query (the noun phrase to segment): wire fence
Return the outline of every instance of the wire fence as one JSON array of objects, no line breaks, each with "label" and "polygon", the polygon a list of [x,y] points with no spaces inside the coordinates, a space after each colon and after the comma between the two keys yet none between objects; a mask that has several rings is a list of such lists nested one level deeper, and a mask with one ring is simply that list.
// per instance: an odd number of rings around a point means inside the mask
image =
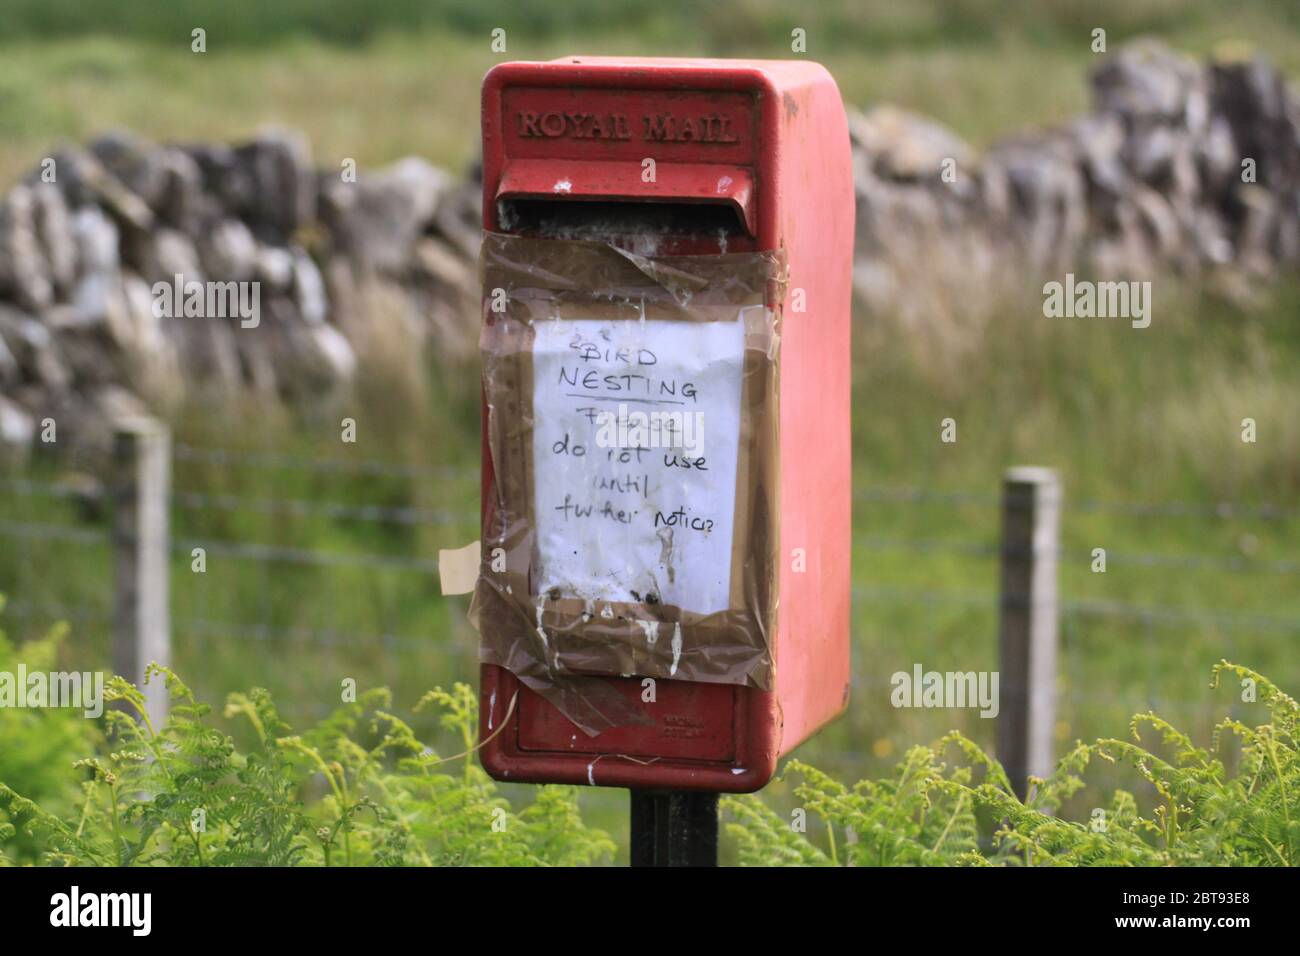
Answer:
[{"label": "wire fence", "polygon": [[[1175,517],[1232,520],[1289,521],[1300,517],[1300,507],[1268,503],[1245,503],[1224,500],[1191,502],[1185,501],[1159,502],[1080,500],[1067,500],[1063,506],[1065,510],[1083,513],[1110,513],[1136,517]],[[913,486],[895,486],[857,489],[854,496],[856,502],[923,504],[968,504],[998,506],[1004,499],[1002,495],[984,491],[956,491]]]},{"label": "wire fence", "polygon": [[208,447],[198,447],[178,442],[172,447],[175,459],[182,462],[195,462],[216,466],[231,466],[304,471],[325,474],[344,474],[411,479],[452,480],[477,477],[477,469],[460,466],[429,468],[373,459],[311,458],[271,452],[250,452]]},{"label": "wire fence", "polygon": [[[230,512],[441,529],[466,521],[465,514],[416,507],[349,503],[274,496],[257,497],[181,489],[171,491],[172,509],[189,512]],[[374,459],[344,460],[177,444],[173,447],[175,460],[225,468],[280,469],[326,475],[351,475],[407,479],[477,480],[477,470],[463,467],[425,468]],[[437,574],[437,560],[406,555],[324,550],[268,542],[219,540],[205,537],[176,538],[172,546],[182,554],[199,547],[212,555],[246,561]],[[1215,519],[1222,521],[1295,521],[1300,514],[1295,507],[1273,504],[1226,501],[1162,502],[1078,500],[1064,502],[1064,511],[1146,517]],[[1300,618],[1257,614],[1221,607],[1182,608],[1117,600],[1066,600],[1060,607],[1068,614],[1139,618],[1155,622],[1181,623],[1195,618],[1251,628],[1300,630]],[[1251,575],[1300,575],[1300,559],[1260,559],[1240,554],[1168,553],[1106,549],[1105,559],[1109,565],[1219,571]],[[903,552],[995,559],[1006,550],[997,540],[903,537],[857,534],[853,546],[865,552]],[[859,504],[953,505],[1002,506],[1003,496],[989,492],[891,486],[856,489],[853,499]],[[112,540],[108,527],[18,520],[0,517],[0,538],[102,545]],[[854,587],[855,603],[906,601],[996,607],[998,595],[929,588]],[[105,488],[94,484],[3,478],[0,487],[11,497],[100,502],[108,497]],[[1091,550],[1061,547],[1054,552],[1060,561],[1086,564],[1096,557]],[[9,614],[18,614],[11,602]]]},{"label": "wire fence", "polygon": [[[438,661],[461,679],[472,676],[476,651],[470,639],[446,640],[447,620],[463,621],[464,605],[438,596],[435,547],[458,547],[457,533],[477,526],[477,470],[460,467],[420,467],[382,460],[300,457],[284,453],[174,444],[170,457],[180,481],[170,492],[171,632],[190,660],[202,661],[219,648],[274,649],[288,645],[374,656],[378,660],[414,654]],[[1126,622],[1147,642],[1156,633],[1200,628],[1276,642],[1300,634],[1300,608],[1276,595],[1295,595],[1300,563],[1293,555],[1107,547],[1106,566],[1188,574],[1228,575],[1278,608],[1214,600],[1216,588],[1193,588],[1193,601],[1106,595],[1102,586],[1076,587],[1071,574],[1086,572],[1097,556],[1075,523],[1095,514],[1160,523],[1194,521],[1265,528],[1268,537],[1294,541],[1287,523],[1300,521],[1300,511],[1288,504],[1232,501],[1141,502],[1065,499],[1062,503],[1063,540],[1076,543],[1051,549],[1062,569],[1063,595],[1056,608],[1062,623],[1062,658],[1071,670],[1086,666],[1091,623]],[[114,553],[123,543],[113,524],[111,487],[80,469],[65,477],[0,476],[0,528],[0,592],[14,596],[3,613],[10,630],[33,635],[57,619],[107,636],[114,624]],[[910,582],[900,584],[857,573],[852,595],[857,623],[892,620],[890,608],[980,616],[967,624],[990,642],[1003,603],[993,573],[983,575],[987,588],[929,584],[936,562],[995,562],[1009,555],[996,521],[1007,496],[991,490],[863,486],[853,492],[861,527],[876,527],[875,515],[963,508],[981,515],[974,532],[855,534],[852,542],[859,562],[904,554]],[[226,571],[220,579],[231,598],[183,573],[198,553]],[[274,480],[238,481],[239,473],[281,472],[308,480],[312,495],[280,492]],[[425,503],[374,482],[459,488],[460,495],[442,495]],[[889,679],[858,653],[854,685],[879,692]],[[333,604],[362,593],[377,603],[370,617],[337,614]],[[282,594],[301,587],[293,572],[346,575],[315,583],[313,595]],[[1064,697],[1067,708],[1088,706],[1099,692],[1072,685]],[[413,594],[427,614],[411,619],[400,604]],[[1195,707],[1191,696],[1150,694],[1153,699]],[[382,500],[355,500],[359,485]],[[241,519],[236,530],[252,534],[230,537],[229,518]],[[302,521],[320,526],[301,541]],[[441,621],[436,635],[418,622]],[[332,495],[314,497],[320,486],[335,487]]]}]

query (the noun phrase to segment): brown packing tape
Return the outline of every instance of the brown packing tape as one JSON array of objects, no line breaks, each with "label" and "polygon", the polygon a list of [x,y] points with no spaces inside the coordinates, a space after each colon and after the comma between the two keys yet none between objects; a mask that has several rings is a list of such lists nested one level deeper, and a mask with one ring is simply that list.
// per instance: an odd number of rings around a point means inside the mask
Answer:
[{"label": "brown packing tape", "polygon": [[[481,346],[489,448],[493,474],[483,518],[483,564],[470,615],[481,634],[481,660],[508,669],[589,733],[647,719],[608,683],[592,677],[626,675],[773,688],[771,641],[776,618],[777,446],[780,304],[784,296],[784,257],[780,252],[668,257],[635,256],[603,243],[577,240],[539,240],[487,234],[481,258],[484,304]],[[696,322],[732,321],[745,319],[728,606],[705,614],[667,603],[586,599],[558,590],[536,594],[538,553],[533,446],[534,344],[540,323],[589,319],[661,319]],[[504,554],[505,571],[493,570],[490,556],[498,547]]]}]

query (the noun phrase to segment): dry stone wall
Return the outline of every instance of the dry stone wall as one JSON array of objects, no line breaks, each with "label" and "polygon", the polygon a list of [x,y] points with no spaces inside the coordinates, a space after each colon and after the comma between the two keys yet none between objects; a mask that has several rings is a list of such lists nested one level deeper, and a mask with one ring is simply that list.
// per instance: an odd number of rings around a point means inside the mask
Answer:
[{"label": "dry stone wall", "polygon": [[[302,137],[271,130],[242,145],[157,145],[117,132],[51,155],[0,200],[0,445],[31,443],[42,419],[68,413],[109,418],[145,404],[165,408],[183,394],[257,394],[293,403],[347,384],[376,342],[460,360],[474,355],[478,317],[475,264],[480,231],[476,177],[458,178],[413,157],[347,182],[338,170],[318,171]],[[1199,63],[1154,44],[1138,42],[1104,59],[1091,77],[1094,109],[1062,127],[998,141],[982,155],[934,121],[883,105],[851,116],[858,221],[855,287],[866,314],[888,312],[917,323],[992,306],[1011,284],[1072,269],[1108,276],[1148,278],[1158,270],[1254,277],[1294,268],[1300,259],[1300,99],[1278,72],[1260,60]],[[157,283],[175,283],[257,283],[258,321],[159,315]]]}]

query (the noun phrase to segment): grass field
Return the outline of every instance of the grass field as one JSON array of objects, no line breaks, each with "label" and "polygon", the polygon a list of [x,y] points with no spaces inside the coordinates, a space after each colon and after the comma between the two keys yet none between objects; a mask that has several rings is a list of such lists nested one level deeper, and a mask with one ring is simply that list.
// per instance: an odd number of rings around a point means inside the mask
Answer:
[{"label": "grass field", "polygon": [[[801,756],[849,779],[881,773],[909,746],[957,726],[982,743],[992,743],[992,724],[965,713],[893,710],[887,676],[920,660],[928,669],[984,670],[996,667],[997,503],[1001,470],[1015,463],[1059,468],[1067,497],[1059,740],[1124,735],[1129,714],[1153,705],[1200,736],[1233,705],[1230,693],[1208,706],[1208,666],[1226,655],[1293,689],[1300,684],[1297,572],[1300,492],[1300,289],[1290,282],[1259,291],[1250,310],[1197,288],[1159,281],[1153,327],[1139,332],[1117,323],[1045,323],[1036,294],[1009,302],[958,349],[914,337],[886,316],[861,316],[855,346],[855,695],[847,716],[808,745]],[[501,58],[543,58],[574,52],[787,56],[788,29],[775,3],[726,4],[703,22],[673,19],[674,6],[646,22],[617,3],[599,33],[543,18],[535,32],[510,25],[507,57],[490,53],[486,30],[498,8],[488,3],[457,33],[414,25],[418,4],[376,3],[376,31],[338,42],[237,18],[211,30],[205,55],[155,29],[142,38],[129,31],[136,4],[122,6],[123,27],[83,35],[58,17],[65,4],[10,2],[9,35],[0,38],[0,188],[14,180],[59,140],[82,140],[107,127],[126,126],[157,139],[240,139],[265,123],[306,130],[320,166],[353,157],[366,167],[414,153],[458,169],[474,156],[480,75]],[[358,445],[342,445],[326,411],[303,421],[260,408],[222,414],[196,407],[177,427],[177,442],[310,459],[384,460],[428,473],[412,477],[177,460],[174,487],[191,495],[409,509],[446,518],[411,524],[218,507],[174,508],[176,537],[432,561],[438,548],[460,545],[476,536],[478,427],[474,369],[448,367],[413,401],[371,385],[348,404],[361,426]],[[474,678],[474,634],[465,620],[466,600],[439,598],[434,577],[418,568],[314,565],[211,555],[205,575],[192,574],[188,552],[176,553],[172,576],[177,668],[209,701],[254,684],[270,687],[295,724],[326,711],[343,677],[391,686],[407,708],[431,685]],[[1152,27],[1177,47],[1201,54],[1240,40],[1300,76],[1295,4],[1243,4],[1216,18],[1205,4],[1062,4],[1059,16],[1005,30],[986,4],[910,5],[906,15],[880,3],[846,26],[850,4],[831,4],[809,24],[809,54],[828,63],[850,103],[894,102],[934,116],[980,146],[1020,127],[1055,122],[1087,107],[1088,32],[1094,20],[1118,36]],[[49,606],[87,608],[66,651],[107,653],[112,576],[106,546],[0,535],[0,589],[20,605],[5,616],[11,636],[34,632],[58,616]],[[102,527],[103,512],[68,498],[8,493],[0,498],[0,521]],[[1082,503],[1223,502],[1280,504],[1283,517],[1205,513],[1144,515]],[[596,824],[624,831],[625,796],[602,791],[583,796]],[[40,457],[9,477],[52,482],[64,469]],[[907,502],[879,489],[917,489],[963,496]],[[1090,573],[1087,555],[1096,546],[1113,554],[1106,575]],[[1259,422],[1258,444],[1239,441],[1241,418]],[[957,419],[958,443],[939,442],[939,421]],[[724,11],[744,8],[753,14],[733,30]],[[170,24],[191,22],[183,2]]]},{"label": "grass field", "polygon": [[[1091,29],[1106,28],[1110,44],[1151,31],[1189,53],[1204,55],[1227,49],[1258,49],[1291,74],[1300,73],[1300,13],[1289,0],[1237,4],[1226,17],[1213,4],[1147,0],[1137,3],[996,4],[980,0],[951,3],[831,2],[791,15],[773,0],[707,4],[656,4],[657,17],[633,3],[547,5],[547,14],[528,15],[513,4],[429,4],[392,0],[358,6],[340,2],[273,4],[151,3],[91,4],[4,0],[0,14],[0,187],[30,168],[59,140],[81,141],[103,129],[122,126],[160,140],[239,139],[270,123],[304,129],[322,166],[336,165],[348,156],[369,167],[413,153],[458,170],[476,153],[478,88],[483,73],[503,59],[544,59],[573,53],[790,57],[790,30],[797,25],[808,31],[808,54],[831,68],[849,104],[891,102],[929,114],[979,145],[1020,128],[1059,121],[1086,108]],[[191,53],[190,29],[207,23],[207,53]],[[508,30],[505,54],[491,52],[489,31],[497,25]]]}]

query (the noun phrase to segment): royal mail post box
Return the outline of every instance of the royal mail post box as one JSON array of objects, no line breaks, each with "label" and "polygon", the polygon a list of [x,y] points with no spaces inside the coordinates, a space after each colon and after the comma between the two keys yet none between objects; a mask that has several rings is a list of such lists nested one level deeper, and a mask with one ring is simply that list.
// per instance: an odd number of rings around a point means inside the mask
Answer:
[{"label": "royal mail post box", "polygon": [[578,58],[501,64],[486,76],[482,94],[484,255],[484,399],[482,565],[472,611],[482,639],[481,762],[497,780],[739,792],[757,790],[771,778],[778,759],[842,711],[849,694],[850,530],[850,292],[854,197],[846,120],[838,90],[824,67],[807,61]]}]

